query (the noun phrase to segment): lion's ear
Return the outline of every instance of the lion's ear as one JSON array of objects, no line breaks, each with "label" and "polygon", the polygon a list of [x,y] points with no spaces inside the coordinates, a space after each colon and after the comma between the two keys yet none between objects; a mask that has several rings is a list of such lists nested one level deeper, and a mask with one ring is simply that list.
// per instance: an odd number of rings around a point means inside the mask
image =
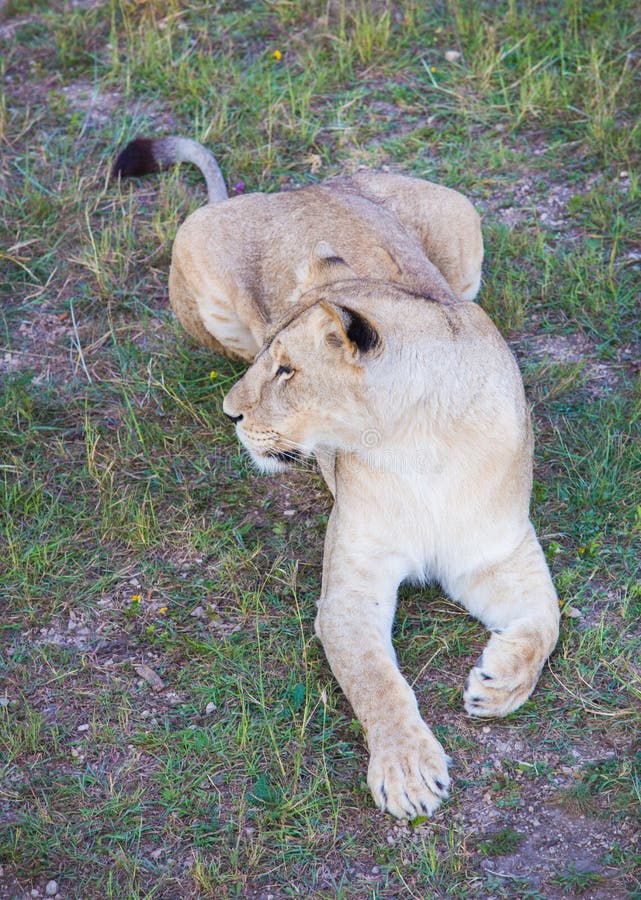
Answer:
[{"label": "lion's ear", "polygon": [[356,311],[350,308],[322,301],[319,305],[326,315],[323,331],[323,337],[328,344],[348,351],[350,356],[355,359],[372,352],[380,346],[381,342],[379,333],[369,320]]},{"label": "lion's ear", "polygon": [[327,242],[321,240],[315,247],[308,261],[296,270],[297,286],[305,290],[342,280],[358,278],[357,274],[349,267],[343,258],[339,256]]}]

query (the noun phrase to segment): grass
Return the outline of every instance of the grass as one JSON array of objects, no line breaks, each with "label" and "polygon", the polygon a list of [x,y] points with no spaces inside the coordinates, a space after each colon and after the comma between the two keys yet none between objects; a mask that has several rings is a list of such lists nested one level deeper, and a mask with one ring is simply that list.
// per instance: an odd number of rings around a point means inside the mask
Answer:
[{"label": "grass", "polygon": [[[319,897],[323,898],[639,896],[640,729],[641,339],[639,321],[641,105],[638,8],[634,2],[322,2],[315,0],[208,5],[117,0],[93,6],[11,0],[0,23],[0,134],[5,149],[0,164],[0,446],[0,580],[3,603],[0,661],[0,897],[19,897],[55,878],[65,898]],[[205,198],[201,181],[186,170],[116,188],[106,178],[115,147],[137,132],[193,135],[214,148],[229,182],[264,191],[299,185],[361,166],[386,166],[440,181],[469,193],[483,213],[488,260],[480,299],[520,358],[537,435],[533,516],[564,604],[561,640],[533,698],[507,721],[475,722],[461,713],[461,685],[483,642],[482,630],[436,590],[402,589],[395,634],[401,663],[431,724],[456,762],[452,798],[431,820],[402,827],[374,811],[365,784],[366,756],[361,733],[312,633],[329,501],[319,476],[300,471],[281,479],[257,476],[242,456],[220,408],[223,395],[243,369],[192,346],[167,312],[166,285],[172,239],[180,221]]]}]

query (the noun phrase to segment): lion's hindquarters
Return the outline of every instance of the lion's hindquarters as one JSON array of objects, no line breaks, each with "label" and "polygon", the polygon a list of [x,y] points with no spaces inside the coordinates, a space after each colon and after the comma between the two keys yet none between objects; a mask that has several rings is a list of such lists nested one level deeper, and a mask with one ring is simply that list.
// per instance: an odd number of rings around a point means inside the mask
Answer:
[{"label": "lion's hindquarters", "polygon": [[472,301],[480,290],[482,264],[484,252],[480,218],[473,204],[460,192],[422,179],[379,173],[363,173],[352,177],[365,194],[371,193],[389,210],[393,213],[406,231],[421,242],[426,257],[436,266],[458,298]]},{"label": "lion's hindquarters", "polygon": [[251,362],[263,342],[265,325],[248,297],[241,271],[235,272],[234,257],[221,243],[222,239],[216,220],[221,206],[202,208],[191,215],[180,228],[174,243],[169,280],[169,296],[171,305],[182,326],[200,344],[226,356]]}]

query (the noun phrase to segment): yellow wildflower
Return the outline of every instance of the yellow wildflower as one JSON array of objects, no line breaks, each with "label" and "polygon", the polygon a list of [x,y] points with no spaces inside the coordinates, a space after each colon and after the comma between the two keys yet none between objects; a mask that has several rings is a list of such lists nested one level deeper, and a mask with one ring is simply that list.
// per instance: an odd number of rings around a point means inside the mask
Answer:
[{"label": "yellow wildflower", "polygon": [[210,379],[213,380],[217,378],[217,373],[215,370],[211,370],[209,374]]},{"label": "yellow wildflower", "polygon": [[167,606],[163,606],[159,608],[158,612],[161,614],[166,614],[168,610],[168,608]]},{"label": "yellow wildflower", "polygon": [[276,49],[271,55],[274,60],[279,61],[282,59],[282,54],[280,50]]},{"label": "yellow wildflower", "polygon": [[134,594],[136,595],[132,595],[131,600],[132,603],[140,603],[142,599],[142,595],[140,594]]},{"label": "yellow wildflower", "polygon": [[431,72],[434,73],[437,71],[435,66],[431,66],[430,69]]}]

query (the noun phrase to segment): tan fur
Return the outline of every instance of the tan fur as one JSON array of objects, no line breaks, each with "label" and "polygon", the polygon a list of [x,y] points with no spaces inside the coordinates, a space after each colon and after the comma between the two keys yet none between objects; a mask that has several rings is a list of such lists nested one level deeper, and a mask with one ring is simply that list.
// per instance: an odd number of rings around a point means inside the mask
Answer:
[{"label": "tan fur", "polygon": [[363,173],[276,195],[251,194],[204,206],[191,215],[180,228],[174,244],[169,284],[171,303],[182,325],[198,342],[226,355],[251,361],[262,344],[267,330],[299,297],[299,276],[319,242],[326,240],[359,276],[397,282],[447,303],[458,298],[472,299],[479,289],[483,249],[479,218],[470,202],[455,191],[422,180],[395,175]]},{"label": "tan fur", "polygon": [[[447,793],[449,782],[446,754],[420,716],[414,694],[399,672],[390,638],[398,585],[405,579],[438,580],[447,592],[494,632],[482,656],[470,672],[464,693],[464,708],[474,716],[504,716],[527,700],[558,637],[558,602],[543,555],[528,517],[532,463],[531,429],[521,379],[511,353],[486,315],[474,303],[437,304],[391,284],[357,278],[351,277],[308,290],[298,307],[274,330],[249,370],[227,395],[223,409],[237,421],[238,436],[260,467],[272,472],[284,464],[279,454],[293,451],[316,456],[336,500],[326,535],[322,591],[315,625],[331,667],[364,728],[370,751],[368,782],[377,805],[401,818],[431,813]],[[354,321],[366,322],[379,341],[362,352],[350,337]]]}]

